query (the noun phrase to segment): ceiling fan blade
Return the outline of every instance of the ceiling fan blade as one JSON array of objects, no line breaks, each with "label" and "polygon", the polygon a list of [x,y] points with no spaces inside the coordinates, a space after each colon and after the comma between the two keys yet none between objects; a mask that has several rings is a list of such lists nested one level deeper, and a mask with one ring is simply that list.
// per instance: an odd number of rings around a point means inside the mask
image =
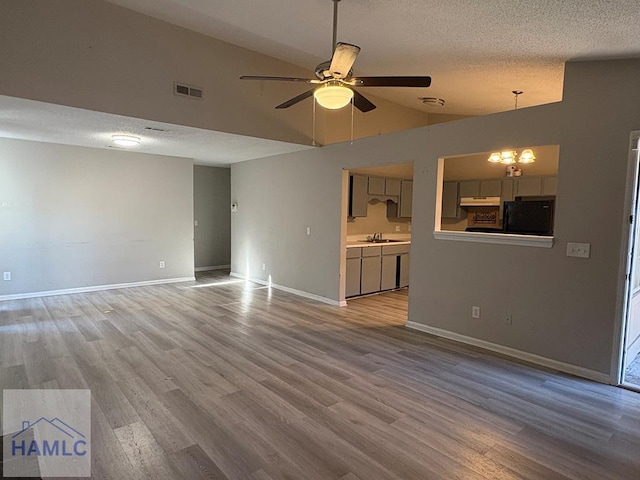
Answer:
[{"label": "ceiling fan blade", "polygon": [[245,75],[245,76],[238,77],[243,80],[255,80],[278,81],[283,81],[305,83],[322,83],[319,79],[311,79],[291,77],[284,77],[262,76],[255,76]]},{"label": "ceiling fan blade", "polygon": [[353,78],[347,82],[348,84],[361,87],[429,87],[431,84],[431,77],[427,76],[386,76],[382,77],[359,77]]},{"label": "ceiling fan blade", "polygon": [[357,46],[345,43],[337,43],[336,47],[331,60],[329,71],[334,79],[341,79],[347,77],[361,49]]},{"label": "ceiling fan blade", "polygon": [[287,108],[303,100],[312,96],[313,96],[314,90],[316,89],[311,89],[275,107],[277,109],[282,109]]},{"label": "ceiling fan blade", "polygon": [[353,103],[354,101],[354,106],[364,113],[372,110],[376,108],[376,105],[375,105],[365,97],[357,91],[353,90],[354,96]]}]

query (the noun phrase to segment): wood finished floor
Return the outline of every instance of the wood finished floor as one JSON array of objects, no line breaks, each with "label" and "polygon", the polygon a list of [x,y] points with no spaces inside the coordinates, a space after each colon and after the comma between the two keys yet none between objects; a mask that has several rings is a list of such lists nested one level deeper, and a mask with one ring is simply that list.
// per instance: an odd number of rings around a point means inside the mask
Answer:
[{"label": "wood finished floor", "polygon": [[348,307],[337,308],[234,279],[222,274],[201,275],[197,282],[0,302],[0,383],[3,388],[90,388],[92,392],[92,418],[93,478],[126,479],[339,479],[348,480],[421,479],[640,479],[640,394],[526,366],[426,334],[405,329],[406,291],[351,300]]}]

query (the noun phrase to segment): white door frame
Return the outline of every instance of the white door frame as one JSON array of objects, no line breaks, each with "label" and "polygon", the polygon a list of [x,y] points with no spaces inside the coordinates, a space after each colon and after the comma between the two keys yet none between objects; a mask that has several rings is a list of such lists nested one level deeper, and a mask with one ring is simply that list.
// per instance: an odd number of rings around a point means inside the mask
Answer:
[{"label": "white door frame", "polygon": [[633,243],[636,226],[639,220],[635,215],[636,203],[640,200],[638,197],[640,152],[638,148],[640,140],[640,131],[632,131],[630,135],[624,210],[622,222],[622,240],[621,244],[618,289],[618,300],[617,304],[611,372],[611,383],[618,386],[622,383],[624,372],[624,356],[631,290],[631,275],[633,264]]}]

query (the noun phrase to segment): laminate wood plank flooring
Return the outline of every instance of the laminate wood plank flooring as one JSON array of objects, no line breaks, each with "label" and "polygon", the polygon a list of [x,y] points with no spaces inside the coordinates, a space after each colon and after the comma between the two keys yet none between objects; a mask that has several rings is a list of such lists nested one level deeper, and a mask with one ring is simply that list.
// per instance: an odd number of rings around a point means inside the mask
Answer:
[{"label": "laminate wood plank flooring", "polygon": [[230,277],[224,272],[206,272],[191,282],[0,302],[0,387],[5,388],[90,388],[92,392],[92,478],[115,479],[326,480],[525,479],[640,479],[640,394],[521,363],[482,350],[405,328],[408,292],[404,290],[350,300],[347,307],[335,307]]}]

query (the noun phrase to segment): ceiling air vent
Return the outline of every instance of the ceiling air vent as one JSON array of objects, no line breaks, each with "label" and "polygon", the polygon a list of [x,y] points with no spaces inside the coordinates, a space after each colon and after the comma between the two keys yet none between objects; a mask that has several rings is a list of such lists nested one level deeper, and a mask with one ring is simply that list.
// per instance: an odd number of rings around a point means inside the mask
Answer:
[{"label": "ceiling air vent", "polygon": [[146,130],[157,132],[168,132],[169,130],[153,127],[145,127],[145,131]]},{"label": "ceiling air vent", "polygon": [[187,96],[195,98],[202,98],[203,94],[203,90],[201,88],[179,83],[175,82],[174,85],[174,92],[176,95]]}]

